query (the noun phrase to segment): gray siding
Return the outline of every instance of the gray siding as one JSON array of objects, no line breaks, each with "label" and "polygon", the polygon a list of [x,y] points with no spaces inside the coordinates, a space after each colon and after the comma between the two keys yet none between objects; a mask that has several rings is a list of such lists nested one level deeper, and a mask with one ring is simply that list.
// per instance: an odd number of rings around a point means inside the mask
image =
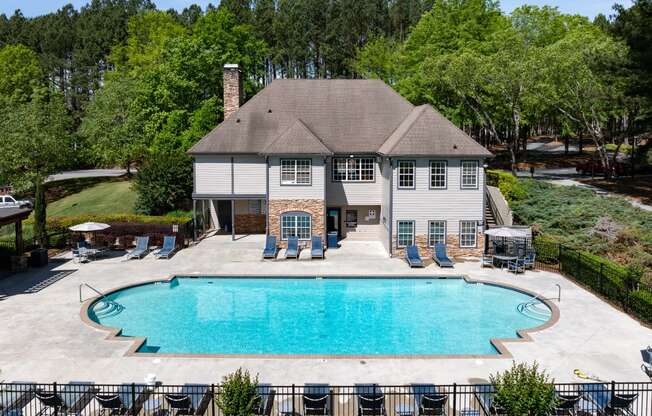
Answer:
[{"label": "gray siding", "polygon": [[266,170],[267,166],[264,157],[256,156],[243,156],[234,156],[234,193],[247,195],[258,194],[266,194]]},{"label": "gray siding", "polygon": [[[429,161],[436,158],[428,159],[416,159],[416,180],[415,189],[398,189],[397,168],[393,169],[394,181],[394,193],[393,197],[394,221],[403,220],[414,220],[416,224],[416,234],[427,234],[427,224],[429,220],[447,220],[447,234],[458,234],[460,220],[483,220],[483,201],[484,179],[483,161],[479,159],[478,189],[460,189],[460,159],[448,159],[447,189],[429,189]],[[398,157],[395,161],[402,160]]]},{"label": "gray siding", "polygon": [[194,166],[195,171],[194,192],[200,194],[231,194],[231,158],[228,156],[212,155],[196,155]]},{"label": "gray siding", "polygon": [[380,205],[383,198],[382,194],[383,190],[379,163],[375,163],[375,182],[332,182],[332,160],[329,158],[327,162],[327,180],[326,197],[327,205],[332,206],[359,205]]},{"label": "gray siding", "polygon": [[[289,156],[287,157],[271,157],[269,169],[269,199],[324,199],[324,164],[323,157],[299,157]],[[311,185],[280,185],[280,159],[312,159]],[[260,179],[264,184],[264,176]]]}]

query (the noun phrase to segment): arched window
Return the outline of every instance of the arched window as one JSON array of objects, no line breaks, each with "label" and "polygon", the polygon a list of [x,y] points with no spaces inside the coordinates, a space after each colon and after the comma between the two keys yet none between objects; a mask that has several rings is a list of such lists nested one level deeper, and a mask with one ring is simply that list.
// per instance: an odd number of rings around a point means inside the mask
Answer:
[{"label": "arched window", "polygon": [[305,212],[286,212],[281,215],[281,239],[285,240],[289,237],[295,236],[302,240],[310,240],[311,236],[311,215]]}]

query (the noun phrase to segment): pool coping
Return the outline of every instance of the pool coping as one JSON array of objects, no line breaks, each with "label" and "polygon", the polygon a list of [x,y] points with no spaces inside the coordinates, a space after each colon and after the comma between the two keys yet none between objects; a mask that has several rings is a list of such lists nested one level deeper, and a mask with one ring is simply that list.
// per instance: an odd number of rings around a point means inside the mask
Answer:
[{"label": "pool coping", "polygon": [[122,328],[110,327],[99,324],[89,317],[89,307],[99,299],[99,295],[84,301],[81,308],[80,317],[83,322],[93,328],[108,333],[105,339],[109,341],[132,342],[124,357],[178,358],[267,359],[332,359],[343,360],[362,359],[366,360],[383,359],[510,359],[514,358],[510,351],[506,347],[505,343],[513,343],[534,342],[530,334],[548,329],[557,323],[560,318],[559,308],[548,298],[544,298],[540,294],[506,283],[501,283],[472,278],[466,274],[460,274],[448,276],[430,275],[409,276],[405,275],[357,275],[353,274],[320,276],[312,275],[272,275],[212,274],[174,274],[162,279],[148,280],[121,286],[104,292],[108,294],[134,287],[157,283],[169,283],[176,278],[268,278],[272,279],[283,277],[294,279],[314,279],[318,278],[347,279],[399,279],[403,278],[412,279],[437,280],[448,279],[461,279],[470,284],[483,284],[513,290],[538,299],[546,305],[551,311],[550,319],[538,326],[527,329],[516,329],[518,338],[493,338],[489,340],[498,353],[494,354],[403,354],[399,355],[385,354],[379,355],[301,354],[228,354],[156,353],[137,351],[147,342],[147,337],[141,336],[121,336]]}]

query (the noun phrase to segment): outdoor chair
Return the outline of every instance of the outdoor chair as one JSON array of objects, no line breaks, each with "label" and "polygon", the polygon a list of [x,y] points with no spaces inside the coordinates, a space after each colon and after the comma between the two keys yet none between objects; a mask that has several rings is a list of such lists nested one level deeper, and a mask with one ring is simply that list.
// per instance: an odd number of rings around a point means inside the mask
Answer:
[{"label": "outdoor chair", "polygon": [[268,384],[260,384],[256,387],[257,401],[256,405],[254,409],[254,414],[257,416],[270,416],[271,414],[274,402],[275,390],[270,388],[272,387]]},{"label": "outdoor chair", "polygon": [[314,259],[324,259],[324,249],[322,240],[321,236],[314,236],[312,237],[311,246],[311,258]]},{"label": "outdoor chair", "polygon": [[483,411],[485,415],[494,415],[496,416],[505,415],[506,413],[504,409],[494,403],[495,389],[493,385],[487,384],[481,385],[475,385],[475,390],[474,395],[476,399]]},{"label": "outdoor chair", "polygon": [[355,387],[355,391],[357,395],[358,407],[358,416],[386,416],[385,402],[385,398],[384,394],[377,385],[367,384],[357,384]]},{"label": "outdoor chair", "polygon": [[446,404],[449,397],[445,394],[439,393],[435,385],[431,384],[415,384],[411,386],[414,396],[415,406],[417,410],[416,416],[446,416]]},{"label": "outdoor chair", "polygon": [[642,371],[650,378],[650,381],[652,381],[652,364],[646,363],[644,362],[641,366]]},{"label": "outdoor chair", "polygon": [[288,236],[286,254],[285,252],[286,259],[289,258],[294,258],[298,259],[299,257],[300,252],[299,241],[298,237],[294,236],[295,237],[289,237]]},{"label": "outdoor chair", "polygon": [[95,388],[91,388],[91,382],[72,382],[63,387],[60,391],[56,392],[36,391],[36,396],[40,403],[42,408],[39,414],[45,414],[49,410],[51,414],[56,414],[79,415],[92,400],[93,394],[98,390]]},{"label": "outdoor chair", "polygon": [[0,390],[0,415],[7,416],[22,416],[22,409],[34,399],[36,391],[36,384],[29,382],[12,382]]},{"label": "outdoor chair", "polygon": [[433,260],[437,263],[439,267],[454,267],[454,263],[447,255],[446,249],[446,245],[442,243],[436,243],[434,248],[433,257],[432,255]]},{"label": "outdoor chair", "polygon": [[613,394],[609,386],[604,384],[595,383],[593,384],[584,384],[580,386],[581,389],[590,402],[594,404],[600,414],[606,414],[610,415],[617,414],[634,416],[635,415],[631,410],[631,405],[638,397],[638,393],[628,394]]},{"label": "outdoor chair", "polygon": [[642,371],[649,377],[652,382],[652,347],[648,346],[648,347],[642,350],[641,349],[641,354],[643,362],[641,366]]},{"label": "outdoor chair", "polygon": [[405,259],[408,263],[411,268],[418,267],[424,267],[424,265],[416,245],[411,245],[405,248]]},{"label": "outdoor chair", "polygon": [[[140,412],[145,402],[149,399],[150,392],[146,385],[138,384],[135,385],[126,383],[119,386],[113,391],[105,393],[95,393],[95,399],[101,406],[100,414],[103,415],[107,414],[112,415],[118,414],[122,415],[128,412],[129,415],[138,415]],[[135,401],[131,398],[135,396]]]},{"label": "outdoor chair", "polygon": [[330,416],[330,389],[328,384],[307,384],[304,386],[303,397],[303,416]]},{"label": "outdoor chair", "polygon": [[128,259],[140,259],[148,253],[149,249],[149,236],[143,236],[141,237],[137,237],[136,242],[136,248],[131,252],[127,256]]},{"label": "outdoor chair", "polygon": [[169,259],[176,250],[176,236],[165,236],[164,239],[162,248],[155,253],[155,257],[158,259],[164,258]]},{"label": "outdoor chair", "polygon": [[534,269],[536,257],[536,254],[533,252],[531,252],[523,259],[524,263],[524,267],[527,269]]},{"label": "outdoor chair", "polygon": [[495,267],[494,263],[494,259],[492,255],[488,254],[483,254],[482,257],[482,267],[491,267],[491,268]]},{"label": "outdoor chair", "polygon": [[211,397],[208,385],[194,384],[185,384],[179,393],[169,394],[165,394],[165,398],[173,414],[178,415],[202,415],[206,410],[210,401]]},{"label": "outdoor chair", "polygon": [[519,273],[524,273],[525,271],[525,264],[523,259],[515,259],[517,260],[512,260],[508,261],[508,271],[516,274]]},{"label": "outdoor chair", "polygon": [[266,238],[266,242],[265,247],[263,253],[263,259],[275,259],[278,253],[278,248],[276,236],[268,235]]},{"label": "outdoor chair", "polygon": [[577,410],[578,405],[582,399],[582,394],[574,394],[570,395],[557,393],[557,403],[555,406],[553,416],[576,416]]}]

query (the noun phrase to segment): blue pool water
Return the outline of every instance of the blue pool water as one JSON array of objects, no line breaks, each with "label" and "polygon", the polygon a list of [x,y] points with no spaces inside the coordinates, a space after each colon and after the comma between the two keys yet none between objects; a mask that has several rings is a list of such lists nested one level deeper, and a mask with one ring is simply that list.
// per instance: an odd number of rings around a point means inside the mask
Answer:
[{"label": "blue pool water", "polygon": [[148,340],[142,351],[166,353],[372,355],[435,354],[498,354],[489,341],[493,338],[515,338],[517,329],[525,329],[541,325],[547,316],[536,318],[527,316],[517,310],[518,305],[529,300],[530,296],[510,289],[488,285],[467,283],[462,279],[394,279],[374,278],[356,279],[334,278],[176,278],[169,282],[141,285],[112,293],[107,297],[122,307],[108,310],[101,300],[90,307],[89,317],[102,325],[121,328],[123,336],[144,336]]}]

